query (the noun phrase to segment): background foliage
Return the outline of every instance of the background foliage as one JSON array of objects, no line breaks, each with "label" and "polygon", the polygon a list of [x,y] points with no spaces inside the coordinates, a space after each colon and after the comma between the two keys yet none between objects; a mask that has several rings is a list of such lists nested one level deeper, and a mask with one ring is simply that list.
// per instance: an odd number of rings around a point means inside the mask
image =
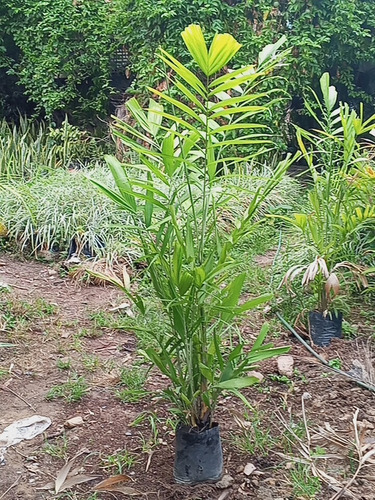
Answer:
[{"label": "background foliage", "polygon": [[216,32],[229,32],[244,45],[235,61],[236,65],[253,63],[260,48],[286,33],[292,52],[290,65],[284,68],[285,87],[293,97],[292,108],[302,108],[302,98],[307,85],[318,89],[318,80],[323,72],[328,71],[342,99],[354,105],[360,100],[373,107],[375,100],[375,11],[372,3],[367,0],[245,0],[156,0],[152,3],[145,0],[37,0],[5,0],[0,7],[0,101],[5,115],[12,113],[16,107],[24,106],[23,111],[29,111],[21,98],[24,92],[39,111],[50,117],[59,111],[73,113],[81,119],[108,113],[108,101],[113,81],[113,58],[118,47],[126,47],[130,66],[122,71],[122,80],[126,81],[130,71],[136,93],[143,92],[147,85],[155,85],[163,79],[156,69],[155,49],[160,45],[187,63],[186,52],[179,33],[189,24],[198,22],[205,30],[208,40]]}]

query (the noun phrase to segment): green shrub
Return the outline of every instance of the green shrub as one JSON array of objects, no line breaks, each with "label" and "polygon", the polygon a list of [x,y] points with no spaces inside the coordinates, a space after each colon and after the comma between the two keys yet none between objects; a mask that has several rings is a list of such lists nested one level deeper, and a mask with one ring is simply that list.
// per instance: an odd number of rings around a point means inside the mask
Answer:
[{"label": "green shrub", "polygon": [[[13,186],[13,190],[2,193],[0,204],[0,219],[8,229],[8,236],[18,244],[22,250],[35,252],[41,250],[48,250],[67,251],[70,242],[74,237],[81,248],[88,245],[95,254],[114,253],[134,256],[132,240],[127,231],[128,217],[126,213],[113,206],[111,202],[98,192],[86,177],[87,175],[110,181],[110,176],[104,168],[98,166],[89,170],[68,171],[63,169],[56,170],[46,177],[41,176],[28,183],[21,182]],[[14,188],[23,202],[13,194]]]}]

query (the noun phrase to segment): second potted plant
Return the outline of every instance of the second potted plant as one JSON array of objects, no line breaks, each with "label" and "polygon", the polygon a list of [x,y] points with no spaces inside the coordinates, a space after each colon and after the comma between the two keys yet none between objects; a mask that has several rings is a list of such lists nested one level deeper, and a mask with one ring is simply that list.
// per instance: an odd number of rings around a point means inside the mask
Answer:
[{"label": "second potted plant", "polygon": [[291,266],[281,284],[287,285],[298,276],[303,275],[301,284],[305,288],[310,288],[316,298],[316,310],[309,312],[309,330],[313,343],[320,346],[328,346],[334,337],[342,338],[343,302],[339,300],[340,284],[340,274],[347,271],[362,286],[367,287],[364,264],[348,260],[353,256],[361,257],[361,251],[353,252],[352,248],[357,238],[362,240],[361,231],[366,229],[367,224],[375,225],[375,209],[371,203],[371,196],[364,196],[360,174],[366,164],[366,158],[363,153],[363,146],[358,139],[362,135],[375,130],[375,114],[365,121],[361,112],[360,116],[346,104],[341,104],[336,108],[337,94],[335,87],[330,86],[329,75],[325,72],[320,81],[323,102],[314,94],[320,116],[306,103],[309,112],[320,125],[322,129],[310,132],[297,128],[297,140],[313,182],[308,194],[305,213],[295,213],[293,217],[277,216],[298,230],[299,239],[298,244],[299,252],[298,257],[308,263]]}]

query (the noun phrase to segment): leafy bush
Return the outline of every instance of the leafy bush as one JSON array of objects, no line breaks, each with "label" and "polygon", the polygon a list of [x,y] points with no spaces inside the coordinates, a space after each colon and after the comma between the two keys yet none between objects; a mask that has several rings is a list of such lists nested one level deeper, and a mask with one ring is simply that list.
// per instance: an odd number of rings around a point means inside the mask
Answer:
[{"label": "leafy bush", "polygon": [[255,61],[260,48],[278,38],[283,34],[287,35],[287,45],[293,49],[290,66],[284,68],[285,86],[291,95],[302,97],[304,89],[309,86],[318,87],[319,78],[324,71],[330,71],[333,80],[343,94],[344,99],[360,99],[365,102],[374,104],[375,89],[372,83],[375,69],[375,12],[371,3],[366,0],[325,0],[317,2],[308,2],[301,0],[276,1],[272,0],[229,1],[217,0],[192,0],[188,2],[181,0],[156,0],[150,4],[147,0],[117,0],[116,4],[123,28],[124,43],[128,49],[132,70],[137,79],[136,89],[155,83],[160,76],[156,70],[155,50],[160,45],[188,64],[187,52],[180,39],[180,33],[188,23],[198,23],[204,28],[206,36],[211,40],[215,32],[227,32],[233,34],[243,46],[235,61],[234,68]]},{"label": "leafy bush", "polygon": [[[134,256],[132,239],[127,231],[128,215],[114,206],[95,189],[85,176],[89,175],[110,181],[110,176],[104,168],[98,166],[90,170],[70,171],[60,169],[53,172],[47,177],[38,177],[29,183],[18,183],[12,185],[12,190],[3,192],[0,201],[0,219],[8,230],[8,236],[18,244],[22,250],[36,252],[42,250],[52,250],[66,252],[72,239],[76,239],[78,245],[82,248],[86,245],[97,255],[112,253]],[[14,195],[14,189],[19,194],[17,199]]]},{"label": "leafy bush", "polygon": [[104,113],[108,108],[108,98],[110,90],[110,72],[111,56],[114,51],[114,32],[111,20],[112,3],[103,1],[64,0],[36,2],[32,0],[4,0],[0,9],[0,32],[5,33],[0,51],[0,68],[4,66],[3,75],[15,75],[19,83],[23,85],[26,93],[34,103],[37,111],[43,111],[48,118],[56,111],[73,112],[82,119]]},{"label": "leafy bush", "polygon": [[66,117],[60,129],[49,127],[43,122],[36,123],[20,116],[18,125],[8,124],[4,119],[0,124],[0,178],[10,180],[22,179],[27,180],[39,175],[45,174],[50,169],[54,169],[58,167],[67,167],[91,162],[93,158],[99,158],[102,154],[102,145],[87,133],[70,124]]},{"label": "leafy bush", "polygon": [[[360,100],[374,106],[375,14],[372,3],[367,0],[324,0],[317,2],[302,0],[239,0],[156,0],[150,3],[146,0],[66,0],[37,2],[33,0],[4,0],[0,6],[0,82],[0,102],[17,106],[17,101],[11,101],[14,88],[18,82],[17,92],[24,90],[36,107],[50,117],[57,111],[70,112],[81,118],[89,118],[108,112],[108,99],[111,93],[111,61],[117,48],[125,48],[129,58],[129,69],[135,78],[134,87],[137,92],[143,92],[147,85],[155,85],[165,77],[157,70],[155,52],[160,45],[189,65],[187,53],[179,35],[187,24],[200,23],[210,41],[217,32],[231,32],[244,47],[236,57],[234,68],[255,61],[260,48],[285,34],[292,49],[291,65],[283,69],[284,87],[294,98],[293,106],[299,106],[299,99],[307,86],[318,87],[318,80],[324,71],[328,70],[344,101]],[[275,121],[281,121],[283,110],[280,105]]]}]

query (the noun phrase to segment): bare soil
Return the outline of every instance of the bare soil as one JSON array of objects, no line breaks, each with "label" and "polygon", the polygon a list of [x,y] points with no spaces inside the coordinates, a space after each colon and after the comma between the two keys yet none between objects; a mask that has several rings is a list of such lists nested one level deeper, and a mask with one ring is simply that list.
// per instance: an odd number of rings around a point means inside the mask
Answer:
[{"label": "bare soil", "polygon": [[[121,369],[129,369],[137,358],[137,340],[133,333],[100,327],[94,316],[123,302],[124,298],[113,288],[80,285],[60,276],[58,268],[51,264],[21,261],[4,254],[0,258],[0,283],[10,285],[10,294],[0,293],[0,318],[7,314],[3,299],[12,300],[25,322],[12,329],[0,326],[0,342],[14,342],[14,347],[0,349],[0,431],[16,420],[36,414],[52,418],[52,425],[44,434],[9,448],[5,455],[5,463],[0,466],[0,500],[64,498],[85,500],[123,498],[214,500],[235,499],[283,500],[315,498],[319,500],[332,500],[336,491],[325,481],[317,492],[310,486],[317,469],[345,484],[351,479],[357,467],[352,418],[358,408],[360,441],[365,454],[375,443],[374,393],[330,371],[306,351],[300,343],[277,327],[271,334],[278,345],[290,344],[294,363],[294,374],[288,378],[279,374],[276,359],[266,363],[259,368],[265,377],[264,383],[245,392],[253,407],[252,411],[232,396],[223,396],[217,412],[223,443],[225,474],[231,476],[226,484],[201,485],[190,487],[176,485],[173,479],[174,436],[166,405],[156,393],[167,382],[155,371],[151,371],[146,383],[149,396],[134,403],[123,403],[116,397]],[[337,340],[328,348],[318,350],[327,360],[334,360],[346,371],[353,369],[353,363],[373,361],[366,342],[374,327],[367,323],[362,329],[368,336],[352,340]],[[52,387],[66,382],[73,372],[86,378],[89,390],[78,403],[70,403],[62,399],[47,400],[46,395]],[[42,488],[55,480],[65,462],[76,456],[72,471],[98,478],[54,495],[53,491]],[[339,497],[361,500],[375,499],[374,464],[363,468],[351,486]],[[93,492],[93,488],[102,480],[121,472],[127,476],[123,492]],[[134,459],[129,468],[110,467],[110,458],[125,450]],[[259,329],[259,321],[250,319],[243,329],[243,336],[252,340]],[[318,426],[336,430],[342,441],[316,437]],[[84,424],[67,430],[63,424],[76,415],[82,417]],[[310,445],[305,431],[302,399],[305,406],[305,416],[311,435]],[[56,306],[53,312],[45,307],[42,314],[39,299]],[[306,492],[296,486],[305,476],[301,469],[306,470]],[[35,304],[35,316],[26,309],[24,303]],[[255,466],[254,472],[247,476],[245,466],[250,463]],[[59,369],[58,362],[71,364],[68,370]],[[133,421],[143,414],[145,418],[136,426]],[[153,421],[157,429],[157,436],[151,427]],[[310,458],[319,453],[326,458]],[[244,418],[247,411],[253,420]],[[300,439],[293,437],[290,428]]]}]

